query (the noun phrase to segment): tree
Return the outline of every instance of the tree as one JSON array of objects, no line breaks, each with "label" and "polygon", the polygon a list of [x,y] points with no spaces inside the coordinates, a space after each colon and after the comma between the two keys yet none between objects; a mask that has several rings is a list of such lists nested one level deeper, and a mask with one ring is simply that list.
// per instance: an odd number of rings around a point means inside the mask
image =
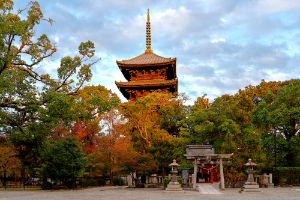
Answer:
[{"label": "tree", "polygon": [[97,116],[99,117],[104,113],[109,111],[116,107],[120,102],[120,100],[118,96],[110,90],[109,90],[103,86],[99,85],[97,86],[87,86],[79,90],[76,95],[75,98],[78,103],[80,103],[81,107],[84,107],[84,110],[88,111],[89,115],[93,117]]},{"label": "tree", "polygon": [[0,148],[0,167],[3,173],[3,186],[6,187],[6,179],[9,172],[16,172],[16,170],[18,170],[20,166],[20,161],[17,157],[17,154],[15,150],[12,146],[6,145],[1,145]]},{"label": "tree", "polygon": [[79,143],[73,138],[68,137],[66,138],[57,140],[49,141],[47,147],[43,149],[42,157],[43,161],[43,164],[41,169],[42,175],[45,181],[48,177],[49,178],[56,183],[60,181],[65,185],[70,188],[74,188],[75,184],[76,178],[81,175],[84,170],[86,163],[83,152]]},{"label": "tree", "polygon": [[103,135],[99,137],[97,142],[98,146],[98,149],[95,155],[100,162],[103,174],[109,176],[112,182],[113,178],[113,175],[117,173],[131,172],[138,164],[140,158],[140,154],[134,149],[133,144],[131,140],[131,136],[122,128],[124,128],[122,124],[114,124],[112,130],[109,134]]},{"label": "tree", "polygon": [[[113,118],[106,117],[113,113],[117,112],[115,108],[119,103],[120,101],[116,94],[112,93],[111,91],[100,85],[98,86],[87,86],[79,90],[76,94],[72,95],[63,94],[64,96],[55,100],[55,98],[59,97],[56,93],[52,99],[48,102],[52,102],[51,109],[49,109],[44,113],[46,120],[49,116],[51,118],[50,122],[54,124],[50,134],[51,138],[59,139],[70,136],[76,138],[76,140],[82,144],[84,152],[89,162],[87,168],[88,176],[98,176],[102,174],[103,168],[100,167],[103,161],[98,157],[102,156],[100,151],[103,146],[99,139],[103,137],[103,131],[109,127],[112,131]],[[110,146],[105,145],[105,149],[111,149]]]},{"label": "tree", "polygon": [[236,95],[224,95],[217,98],[214,102],[209,103],[205,96],[199,97],[191,109],[189,116],[180,122],[181,128],[180,135],[186,137],[190,144],[208,144],[212,145],[217,153],[233,153],[231,159],[231,163],[226,166],[225,175],[226,181],[231,184],[233,184],[245,176],[242,172],[245,161],[249,158],[256,160],[256,162],[264,162],[265,158],[261,143],[260,136],[251,122],[252,112],[255,107],[252,96],[241,89]]},{"label": "tree", "polygon": [[[76,95],[72,96],[71,103],[68,108],[66,103],[59,103],[61,107],[57,108],[62,112],[56,124],[60,124],[52,130],[53,137],[72,136],[76,137],[83,145],[85,153],[90,153],[97,150],[97,138],[100,134],[100,132],[104,127],[103,123],[107,118],[104,116],[108,113],[112,113],[120,101],[116,94],[112,93],[111,91],[100,85],[98,86],[87,86],[79,90]],[[71,123],[67,123],[69,120],[65,119],[61,121],[62,117],[66,118],[70,114]],[[56,109],[54,108],[48,110],[51,112]],[[52,115],[52,121],[56,117]]]},{"label": "tree", "polygon": [[[54,96],[63,94],[70,95],[74,94],[82,87],[85,82],[90,80],[92,75],[90,68],[96,61],[93,58],[95,52],[93,43],[89,41],[80,44],[78,50],[79,54],[73,57],[68,56],[61,59],[61,63],[57,70],[57,78],[53,78],[42,70],[38,70],[43,64],[44,60],[52,55],[57,50],[46,35],[36,36],[36,27],[44,18],[37,1],[30,1],[28,9],[15,11],[12,0],[1,0],[0,5],[1,9],[0,16],[0,46],[1,50],[0,73],[1,80],[0,93],[0,123],[8,129],[15,127],[19,129],[33,121],[40,120],[39,112],[49,105]],[[28,16],[23,17],[26,11]]]},{"label": "tree", "polygon": [[274,156],[267,156],[276,153],[278,165],[297,165],[299,156],[299,138],[297,134],[297,130],[299,117],[299,80],[291,80],[282,82],[267,82],[263,81],[257,86],[249,86],[239,90],[236,94],[230,95],[226,94],[217,98],[211,103],[203,96],[198,98],[190,110],[188,117],[180,121],[180,135],[186,138],[190,144],[212,144],[217,153],[234,153],[231,160],[230,165],[226,165],[225,176],[228,182],[234,183],[245,175],[241,173],[244,163],[248,158],[252,158],[255,162],[259,164],[260,169],[272,166],[274,162]]},{"label": "tree", "polygon": [[[26,72],[31,77],[36,80],[52,86],[56,90],[65,90],[74,80],[69,79],[76,73],[78,78],[77,89],[79,89],[83,84],[83,83],[91,78],[90,66],[95,62],[89,62],[94,55],[94,44],[90,41],[80,44],[79,49],[79,56],[71,57],[66,57],[61,60],[61,65],[58,71],[58,82],[50,78],[49,74],[39,74],[36,68],[47,58],[51,56],[56,52],[56,48],[45,34],[38,36],[35,35],[37,25],[44,19],[43,14],[37,1],[30,1],[28,9],[23,9],[15,11],[12,0],[0,0],[0,23],[1,27],[0,38],[0,48],[1,52],[0,57],[0,75],[7,70],[14,70]],[[25,11],[27,11],[27,17],[23,18]],[[53,20],[48,19],[48,23],[53,23]]]},{"label": "tree", "polygon": [[[286,165],[290,166],[299,165],[299,162],[297,162],[297,157],[300,151],[298,144],[299,144],[299,135],[297,135],[297,124],[299,124],[300,116],[300,80],[294,80],[287,85],[281,88],[278,92],[273,98],[272,102],[269,102],[263,99],[261,103],[258,106],[253,115],[253,119],[254,123],[258,126],[263,134],[270,135],[268,136],[264,136],[266,139],[275,137],[273,143],[276,141],[278,144],[269,145],[271,143],[266,141],[266,149],[270,152],[273,148],[279,158],[285,156],[285,161],[278,162],[277,165]],[[281,139],[286,140],[285,148],[280,151],[278,147],[280,143]]]},{"label": "tree", "polygon": [[[0,75],[7,69],[15,68],[19,69],[28,73],[38,79],[42,78],[31,69],[38,64],[44,59],[51,56],[56,50],[50,42],[46,35],[42,35],[35,41],[33,40],[35,32],[34,28],[43,19],[43,15],[40,9],[39,4],[35,1],[30,3],[30,7],[27,12],[27,19],[21,19],[21,14],[23,14],[25,10],[19,10],[15,13],[13,13],[13,0],[1,0],[0,3],[0,20],[1,25],[0,40],[1,55],[0,68]],[[21,58],[25,55],[29,55],[31,62],[27,62]]]},{"label": "tree", "polygon": [[[30,1],[27,8],[19,10],[15,8],[12,0],[1,0],[0,3],[0,123],[1,127],[0,132],[9,136],[10,139],[17,149],[19,158],[21,159],[23,168],[23,178],[25,173],[25,167],[29,170],[33,170],[41,164],[40,153],[47,138],[52,134],[57,125],[64,124],[64,126],[72,124],[77,119],[81,117],[86,117],[85,113],[77,113],[75,108],[76,102],[74,97],[77,93],[92,76],[90,67],[98,61],[94,57],[95,50],[94,45],[91,41],[83,42],[79,45],[77,55],[62,58],[60,64],[57,69],[57,75],[52,76],[44,71],[43,65],[45,60],[50,57],[56,52],[56,48],[45,34],[40,35],[36,35],[38,26],[41,21],[45,19],[37,1]],[[45,21],[52,23],[51,18]]]},{"label": "tree", "polygon": [[179,135],[179,130],[177,124],[179,121],[186,117],[186,108],[183,104],[185,98],[173,98],[170,94],[152,93],[144,97],[139,98],[135,101],[128,102],[121,105],[120,112],[127,121],[124,125],[131,135],[134,148],[139,152],[141,156],[137,166],[135,166],[135,170],[145,169],[141,171],[149,171],[147,172],[157,171],[158,168],[164,172],[164,170],[173,159],[182,159],[184,146],[185,144],[183,139]]}]

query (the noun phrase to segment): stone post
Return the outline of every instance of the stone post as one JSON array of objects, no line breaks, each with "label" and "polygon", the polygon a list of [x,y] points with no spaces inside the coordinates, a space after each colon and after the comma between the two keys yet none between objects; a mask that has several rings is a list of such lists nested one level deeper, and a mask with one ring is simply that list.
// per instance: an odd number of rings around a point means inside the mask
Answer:
[{"label": "stone post", "polygon": [[128,187],[133,187],[134,186],[133,183],[132,175],[130,174],[131,175],[127,175],[127,179]]},{"label": "stone post", "polygon": [[194,162],[194,173],[192,178],[193,184],[192,182],[193,186],[193,189],[196,189],[197,179],[197,174],[198,168],[197,163],[197,159],[195,159]]},{"label": "stone post", "polygon": [[272,173],[269,173],[269,184],[273,184],[273,180]]},{"label": "stone post", "polygon": [[269,175],[269,180],[268,187],[274,187],[273,181],[273,177],[271,172]]},{"label": "stone post", "polygon": [[220,166],[220,186],[221,190],[224,190],[225,189],[225,185],[224,181],[225,183],[224,179],[223,164],[223,160],[224,159],[220,158],[220,164],[219,162]]}]

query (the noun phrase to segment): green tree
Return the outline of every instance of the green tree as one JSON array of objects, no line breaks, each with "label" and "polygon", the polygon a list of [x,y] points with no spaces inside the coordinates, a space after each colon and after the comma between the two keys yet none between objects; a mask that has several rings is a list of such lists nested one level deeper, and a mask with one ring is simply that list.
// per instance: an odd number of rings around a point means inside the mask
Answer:
[{"label": "green tree", "polygon": [[[298,156],[300,151],[299,146],[299,133],[297,136],[297,126],[300,120],[300,80],[294,80],[280,89],[271,102],[264,100],[259,104],[253,115],[253,120],[255,124],[259,127],[262,134],[267,134],[263,137],[266,139],[265,146],[266,149],[269,153],[273,148],[276,153],[279,159],[277,165],[286,165],[291,166],[300,165],[297,161]],[[278,144],[269,145],[272,143],[268,141],[275,136],[273,144],[274,142]],[[284,148],[280,148],[279,144],[286,143]],[[279,142],[284,139],[287,142]],[[284,157],[285,161],[280,158]],[[268,96],[265,97],[268,99]]]},{"label": "green tree", "polygon": [[94,45],[91,41],[83,42],[79,45],[77,54],[73,57],[69,56],[62,58],[60,64],[57,69],[57,75],[52,76],[45,72],[43,64],[46,59],[50,57],[56,52],[56,48],[45,34],[40,35],[36,35],[38,26],[41,21],[45,20],[52,24],[52,19],[45,19],[39,5],[38,1],[30,1],[27,8],[18,10],[15,8],[12,0],[0,0],[0,119],[1,133],[8,135],[18,151],[18,155],[22,162],[24,178],[26,169],[31,171],[40,166],[41,161],[40,156],[40,152],[48,137],[52,135],[55,128],[61,124],[70,125],[79,118],[83,118],[88,116],[80,107],[80,102],[76,101],[75,96],[85,83],[91,79],[91,66],[97,61],[94,57],[95,50]]},{"label": "green tree", "polygon": [[52,181],[56,183],[60,181],[65,185],[70,188],[74,188],[76,179],[78,177],[83,173],[86,162],[82,149],[79,143],[73,138],[69,137],[59,140],[49,141],[48,145],[43,150],[42,156],[43,164],[41,170],[44,180],[50,177]]},{"label": "green tree", "polygon": [[[55,80],[50,78],[49,74],[38,73],[37,69],[43,62],[47,58],[51,56],[56,52],[56,48],[45,34],[39,36],[35,35],[37,26],[41,21],[45,19],[39,5],[38,1],[29,1],[29,9],[21,9],[16,11],[13,6],[14,5],[12,0],[0,0],[0,50],[0,75],[7,70],[14,70],[26,72],[31,77],[36,80],[53,87],[52,89],[59,90],[67,89],[69,85],[73,83],[72,76],[77,75],[77,89],[81,87],[85,81],[91,78],[90,66],[96,61],[90,63],[91,59],[94,55],[94,44],[90,41],[79,44],[79,55],[74,57],[66,57],[61,59],[61,65],[58,70],[58,76],[59,80]],[[48,19],[49,24],[53,22],[51,19]]]},{"label": "green tree", "polygon": [[191,108],[191,112],[187,118],[180,122],[181,126],[181,130],[180,134],[188,139],[190,144],[211,144],[215,149],[216,153],[226,153],[228,154],[233,153],[230,164],[226,165],[225,175],[227,183],[234,183],[244,177],[243,167],[248,158],[251,158],[259,163],[264,162],[265,158],[261,143],[260,136],[253,125],[251,120],[252,112],[255,107],[252,96],[241,90],[236,95],[224,95],[218,98],[213,102],[209,103],[205,96],[199,97],[195,103]]},{"label": "green tree", "polygon": [[37,1],[31,1],[28,8],[19,10],[14,9],[12,0],[0,0],[0,46],[1,50],[0,59],[0,124],[9,129],[13,127],[20,129],[34,121],[40,120],[40,111],[47,110],[46,106],[51,105],[51,100],[58,101],[58,98],[64,98],[64,95],[71,95],[77,93],[79,89],[83,86],[85,82],[90,80],[92,75],[90,68],[96,61],[93,58],[95,52],[93,43],[89,41],[80,44],[78,50],[78,55],[72,57],[68,56],[61,59],[61,63],[57,70],[57,78],[53,78],[48,74],[42,72],[45,70],[38,70],[38,68],[43,69],[43,61],[54,54],[57,50],[45,34],[39,36],[35,35],[37,26],[44,18]]}]

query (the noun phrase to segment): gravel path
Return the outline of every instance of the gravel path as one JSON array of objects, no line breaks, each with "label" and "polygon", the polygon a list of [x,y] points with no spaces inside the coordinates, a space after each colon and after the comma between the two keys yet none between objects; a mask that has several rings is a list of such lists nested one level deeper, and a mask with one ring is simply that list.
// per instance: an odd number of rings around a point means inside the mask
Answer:
[{"label": "gravel path", "polygon": [[300,200],[300,187],[286,188],[274,188],[262,189],[262,192],[254,193],[239,193],[239,189],[227,189],[220,194],[201,194],[195,191],[171,192],[167,192],[160,189],[133,189],[121,187],[100,187],[96,188],[77,190],[44,191],[0,191],[0,200],[197,200],[201,199],[208,200],[268,200]]}]

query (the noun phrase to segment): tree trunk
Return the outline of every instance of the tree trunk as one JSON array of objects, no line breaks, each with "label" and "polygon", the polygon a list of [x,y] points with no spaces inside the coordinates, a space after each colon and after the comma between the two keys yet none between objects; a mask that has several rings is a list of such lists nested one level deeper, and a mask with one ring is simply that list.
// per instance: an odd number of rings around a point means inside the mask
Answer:
[{"label": "tree trunk", "polygon": [[3,181],[3,185],[6,191],[7,186],[7,182],[6,177],[7,171],[5,167],[4,170],[4,172],[3,176],[4,174]]},{"label": "tree trunk", "polygon": [[112,186],[113,184],[113,174],[112,167],[108,170],[110,170],[110,182]]},{"label": "tree trunk", "polygon": [[21,178],[23,187],[25,190],[25,169],[22,165],[21,172]]}]

